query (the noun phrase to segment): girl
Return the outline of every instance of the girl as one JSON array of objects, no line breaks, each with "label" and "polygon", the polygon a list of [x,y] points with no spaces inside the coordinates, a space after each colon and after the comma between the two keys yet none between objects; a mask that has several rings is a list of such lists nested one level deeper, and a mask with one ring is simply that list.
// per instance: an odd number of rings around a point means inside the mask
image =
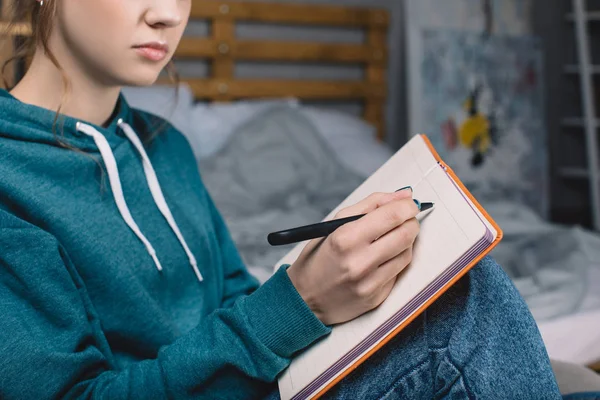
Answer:
[{"label": "girl", "polygon": [[[4,399],[87,398],[125,399],[176,398],[243,399],[277,397],[276,376],[288,366],[293,355],[329,333],[332,324],[348,321],[379,305],[387,297],[400,271],[410,263],[412,246],[419,230],[411,191],[375,194],[340,213],[338,217],[368,212],[368,217],[347,225],[326,239],[311,242],[293,266],[285,265],[262,287],[247,273],[223,221],[201,181],[191,149],[181,134],[155,116],[130,108],[120,92],[122,85],[151,85],[171,59],[189,17],[192,0],[18,0],[20,8],[32,13],[32,63],[22,80],[9,91],[0,91],[0,395]],[[487,258],[391,343],[326,395],[330,398],[558,398],[559,394],[541,338],[525,304],[499,267]]]}]

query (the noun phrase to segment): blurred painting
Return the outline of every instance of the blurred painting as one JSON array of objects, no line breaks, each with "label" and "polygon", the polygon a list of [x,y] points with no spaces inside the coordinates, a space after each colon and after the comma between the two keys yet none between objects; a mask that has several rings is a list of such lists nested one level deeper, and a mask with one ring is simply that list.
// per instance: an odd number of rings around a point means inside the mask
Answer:
[{"label": "blurred painting", "polygon": [[426,30],[422,32],[423,54],[420,73],[422,95],[420,131],[427,134],[442,157],[482,202],[506,199],[530,206],[542,216],[547,215],[547,150],[543,111],[542,54],[539,41],[531,37],[488,36],[477,33]]}]

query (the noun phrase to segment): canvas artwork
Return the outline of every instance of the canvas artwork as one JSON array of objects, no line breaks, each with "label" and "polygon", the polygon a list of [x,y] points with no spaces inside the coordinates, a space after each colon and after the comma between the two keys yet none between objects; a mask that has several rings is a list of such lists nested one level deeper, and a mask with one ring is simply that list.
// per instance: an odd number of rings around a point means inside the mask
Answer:
[{"label": "canvas artwork", "polygon": [[465,183],[483,202],[500,199],[516,200],[531,207],[543,216],[547,215],[547,153],[543,110],[542,57],[539,41],[530,37],[486,36],[478,33],[426,30],[422,32],[423,55],[421,66],[421,120],[418,124],[420,132],[427,133],[443,159],[452,167]]}]

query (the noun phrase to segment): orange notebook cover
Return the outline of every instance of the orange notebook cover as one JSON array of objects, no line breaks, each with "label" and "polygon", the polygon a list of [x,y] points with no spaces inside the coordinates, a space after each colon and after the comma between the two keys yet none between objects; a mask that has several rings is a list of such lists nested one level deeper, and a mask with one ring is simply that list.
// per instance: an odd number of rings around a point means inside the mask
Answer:
[{"label": "orange notebook cover", "polygon": [[[414,197],[422,201],[433,201],[437,204],[431,214],[422,217],[420,235],[415,246],[413,261],[401,275],[387,300],[376,309],[352,321],[335,326],[329,336],[301,353],[279,377],[279,388],[282,399],[312,399],[319,398],[393,338],[492,250],[502,240],[502,230],[468,190],[452,170],[441,159],[426,135],[417,135],[410,141],[326,218],[331,219],[338,210],[356,202],[375,191],[391,192],[400,187],[413,185]],[[277,264],[292,263],[298,256],[305,244],[298,246]]]}]

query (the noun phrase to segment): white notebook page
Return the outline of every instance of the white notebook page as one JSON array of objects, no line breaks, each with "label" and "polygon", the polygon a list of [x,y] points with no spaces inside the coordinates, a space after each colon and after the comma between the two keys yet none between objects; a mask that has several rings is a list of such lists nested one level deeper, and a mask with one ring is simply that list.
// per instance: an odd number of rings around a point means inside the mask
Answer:
[{"label": "white notebook page", "polygon": [[[317,343],[293,360],[290,366],[279,378],[279,389],[283,400],[291,398],[323,373],[334,363],[346,354],[411,300],[479,241],[487,232],[486,226],[470,202],[465,200],[462,194],[433,156],[422,138],[417,135],[333,211],[326,219],[331,219],[338,210],[361,200],[373,192],[393,192],[401,187],[413,185],[415,198],[423,202],[435,202],[435,209],[422,219],[420,235],[415,245],[413,262],[403,273],[387,300],[376,309],[350,322],[335,326],[329,336]],[[276,268],[282,264],[293,263],[306,243],[298,246],[277,264]],[[323,385],[333,380],[335,376]]]}]

